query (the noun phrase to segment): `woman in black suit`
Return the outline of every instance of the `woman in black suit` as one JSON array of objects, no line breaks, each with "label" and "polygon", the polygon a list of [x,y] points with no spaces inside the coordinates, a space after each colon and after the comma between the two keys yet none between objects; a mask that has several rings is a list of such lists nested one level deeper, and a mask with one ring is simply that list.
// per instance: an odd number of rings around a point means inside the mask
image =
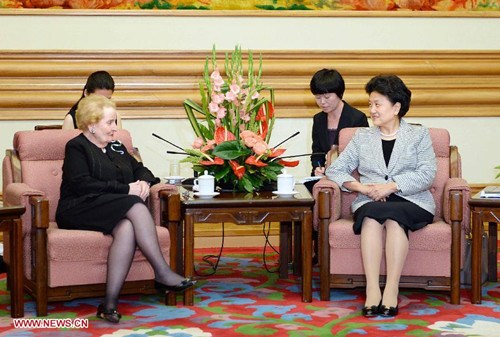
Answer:
[{"label": "woman in black suit", "polygon": [[155,280],[169,290],[182,291],[194,285],[195,281],[186,279],[172,271],[162,255],[153,218],[144,202],[149,195],[150,186],[160,181],[145,167],[128,153],[126,148],[113,138],[117,130],[116,119],[116,106],[112,101],[102,95],[92,94],[81,99],[76,114],[77,124],[82,133],[68,142],[66,146],[61,188],[61,194],[56,214],[57,223],[60,228],[99,231],[112,236],[113,240],[108,254],[107,267],[106,298],[97,311],[97,317],[117,324],[121,317],[117,310],[118,296],[131,266],[136,247],[140,249],[155,271]]},{"label": "woman in black suit", "polygon": [[[329,151],[338,144],[339,131],[344,128],[355,127],[369,127],[366,115],[362,112],[354,108],[342,99],[345,89],[345,83],[340,73],[333,69],[322,69],[315,73],[310,82],[310,89],[315,98],[317,104],[322,110],[313,117],[312,140],[312,152],[311,159],[312,169],[311,176],[324,176],[327,159],[330,155]],[[318,248],[318,233],[315,229],[313,232],[314,250],[313,264],[317,264]],[[317,180],[305,182],[305,186],[312,192],[313,187]]]},{"label": "woman in black suit", "polygon": [[[106,71],[96,71],[89,76],[85,85],[83,89],[81,97],[73,106],[66,115],[64,119],[62,129],[78,129],[76,121],[76,111],[79,103],[81,99],[88,95],[92,94],[96,94],[104,96],[110,99],[114,92],[115,87],[115,83],[113,77]],[[121,130],[122,125],[120,116],[117,112],[117,125]]]},{"label": "woman in black suit", "polygon": [[341,129],[352,127],[369,127],[366,115],[362,112],[354,108],[342,99],[345,89],[345,83],[340,73],[333,69],[322,69],[314,74],[310,83],[310,89],[315,98],[317,105],[323,110],[314,116],[313,120],[312,139],[312,152],[316,154],[311,155],[312,175],[319,176],[323,176],[325,171],[326,155],[331,149],[333,145],[338,145],[338,136]]}]

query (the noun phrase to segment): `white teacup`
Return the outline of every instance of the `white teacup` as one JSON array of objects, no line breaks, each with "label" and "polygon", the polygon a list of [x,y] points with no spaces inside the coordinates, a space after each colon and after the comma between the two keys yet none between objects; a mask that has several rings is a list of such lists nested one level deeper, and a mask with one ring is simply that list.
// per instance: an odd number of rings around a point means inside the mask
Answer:
[{"label": "white teacup", "polygon": [[287,174],[286,169],[283,169],[282,174],[278,175],[277,184],[277,192],[280,194],[290,194],[294,193],[295,181],[295,179],[293,175],[289,174]]},{"label": "white teacup", "polygon": [[201,195],[209,195],[214,193],[214,176],[209,175],[207,170],[205,170],[203,175],[200,176],[194,180],[194,184],[193,189],[199,191],[197,192]]}]

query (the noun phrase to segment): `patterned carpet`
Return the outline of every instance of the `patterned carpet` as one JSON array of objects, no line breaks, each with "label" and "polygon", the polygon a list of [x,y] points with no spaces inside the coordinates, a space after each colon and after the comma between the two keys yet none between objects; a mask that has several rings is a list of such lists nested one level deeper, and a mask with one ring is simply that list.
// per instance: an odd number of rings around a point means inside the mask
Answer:
[{"label": "patterned carpet", "polygon": [[[318,275],[315,269],[313,283],[314,297],[312,303],[301,303],[300,287],[297,279],[279,280],[277,273],[268,272],[264,267],[262,249],[247,249],[243,252],[235,249],[225,249],[216,274],[208,277],[200,277],[195,292],[195,305],[191,307],[165,307],[162,303],[163,296],[122,296],[118,308],[123,317],[119,324],[108,323],[95,317],[96,308],[101,300],[96,298],[54,303],[49,306],[49,319],[88,319],[89,327],[77,329],[59,328],[41,328],[15,329],[9,313],[9,294],[5,289],[5,273],[0,277],[0,336],[68,336],[81,337],[96,336],[119,337],[173,336],[177,337],[242,336],[404,336],[500,336],[500,283],[490,283],[483,287],[483,304],[474,306],[470,302],[470,293],[466,288],[462,292],[461,305],[450,305],[447,293],[431,292],[403,288],[400,294],[400,314],[395,318],[364,318],[359,314],[364,301],[364,289],[344,290],[331,290],[331,301],[318,301]],[[200,274],[212,271],[202,258],[205,254],[215,254],[216,250],[197,251],[197,269]],[[34,302],[27,296],[25,306],[26,318],[35,318]],[[267,253],[265,262],[269,270],[276,270],[277,257],[273,253]]]}]

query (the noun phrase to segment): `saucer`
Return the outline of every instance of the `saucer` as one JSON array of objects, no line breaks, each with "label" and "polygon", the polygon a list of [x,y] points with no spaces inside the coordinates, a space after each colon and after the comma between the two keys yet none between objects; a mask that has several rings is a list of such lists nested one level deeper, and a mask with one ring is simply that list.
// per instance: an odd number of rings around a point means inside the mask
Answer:
[{"label": "saucer", "polygon": [[201,194],[198,192],[194,192],[193,195],[196,196],[201,199],[207,199],[211,198],[220,194],[219,192],[214,192],[207,194]]},{"label": "saucer", "polygon": [[290,197],[294,196],[294,195],[299,193],[298,191],[294,191],[289,193],[286,193],[278,191],[273,191],[272,193],[282,197]]}]

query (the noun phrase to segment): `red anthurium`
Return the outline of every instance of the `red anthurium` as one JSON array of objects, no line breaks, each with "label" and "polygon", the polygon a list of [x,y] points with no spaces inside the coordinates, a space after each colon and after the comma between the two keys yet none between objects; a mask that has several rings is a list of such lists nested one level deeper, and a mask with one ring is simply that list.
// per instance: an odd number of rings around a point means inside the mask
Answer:
[{"label": "red anthurium", "polygon": [[241,180],[245,173],[245,167],[238,164],[239,163],[233,160],[230,160],[229,163],[234,173],[239,180]]},{"label": "red anthurium", "polygon": [[208,160],[200,161],[199,164],[208,166],[213,165],[222,165],[224,164],[224,160],[223,159],[219,157],[215,157],[213,161]]},{"label": "red anthurium", "polygon": [[271,158],[277,157],[283,154],[286,150],[287,149],[278,148],[280,149],[272,149],[271,153],[267,156]]},{"label": "red anthurium", "polygon": [[269,119],[273,118],[274,114],[274,107],[272,103],[268,101],[267,103],[268,107],[268,117]]},{"label": "red anthurium", "polygon": [[249,156],[245,161],[245,163],[251,165],[255,166],[260,167],[268,166],[268,164],[263,162],[259,160],[254,156]]},{"label": "red anthurium", "polygon": [[260,121],[266,121],[266,116],[264,111],[264,107],[262,104],[259,109],[255,118],[255,120]]},{"label": "red anthurium", "polygon": [[259,134],[264,140],[266,136],[268,131],[268,125],[266,115],[264,108],[264,104],[262,104],[259,109],[255,119],[258,121],[260,121],[260,125],[258,134]]},{"label": "red anthurium", "polygon": [[236,137],[232,133],[222,126],[221,126],[217,128],[215,132],[214,137],[216,144],[219,144],[225,141],[231,141],[236,139]]},{"label": "red anthurium", "polygon": [[279,163],[284,166],[287,167],[295,167],[299,164],[299,160],[293,161],[291,161],[279,160]]}]

